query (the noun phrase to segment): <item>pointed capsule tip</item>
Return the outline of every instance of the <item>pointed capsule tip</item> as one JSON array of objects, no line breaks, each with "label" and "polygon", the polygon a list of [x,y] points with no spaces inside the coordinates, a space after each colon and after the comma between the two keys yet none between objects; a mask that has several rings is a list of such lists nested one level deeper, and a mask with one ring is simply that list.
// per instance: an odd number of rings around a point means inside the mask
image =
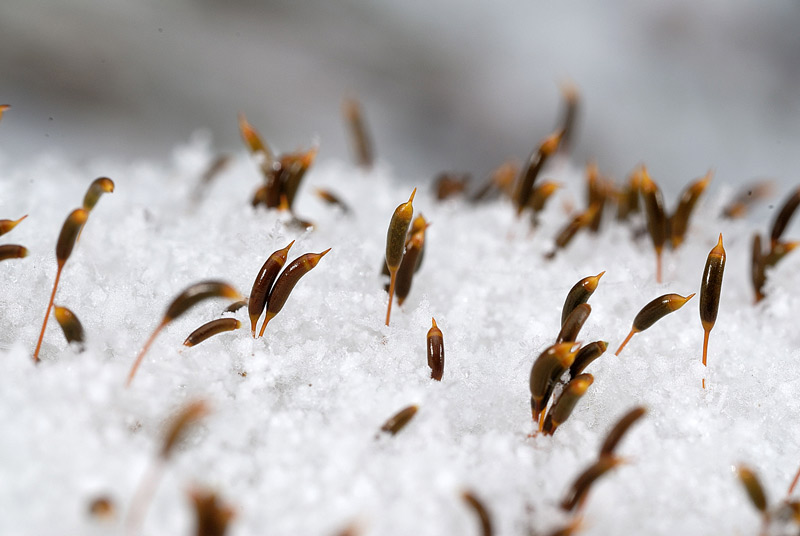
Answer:
[{"label": "pointed capsule tip", "polygon": [[598,280],[599,279],[606,273],[605,269],[604,271],[602,271],[598,274],[595,276]]},{"label": "pointed capsule tip", "polygon": [[684,298],[684,302],[686,302],[690,300],[696,293],[692,293]]},{"label": "pointed capsule tip", "polygon": [[318,254],[320,258],[329,252],[333,248],[329,248]]},{"label": "pointed capsule tip", "polygon": [[413,200],[415,196],[417,189],[416,187],[415,187],[410,196],[408,203],[411,203]]},{"label": "pointed capsule tip", "polygon": [[717,246],[722,247],[723,245],[723,240],[722,233],[720,233],[719,236]]},{"label": "pointed capsule tip", "polygon": [[436,319],[432,317],[432,328],[434,328],[438,327],[436,321],[434,320]]}]

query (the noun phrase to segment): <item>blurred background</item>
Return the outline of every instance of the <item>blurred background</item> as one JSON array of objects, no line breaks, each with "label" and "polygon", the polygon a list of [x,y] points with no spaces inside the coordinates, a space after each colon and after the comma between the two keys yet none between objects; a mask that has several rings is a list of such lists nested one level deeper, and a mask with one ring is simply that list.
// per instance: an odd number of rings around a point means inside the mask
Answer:
[{"label": "blurred background", "polygon": [[236,114],[243,111],[274,148],[290,151],[320,140],[320,159],[352,158],[341,114],[342,98],[353,95],[362,101],[378,158],[390,163],[401,179],[431,178],[442,170],[469,171],[480,177],[511,155],[521,159],[556,125],[560,112],[559,84],[572,80],[582,94],[582,108],[574,155],[578,162],[595,157],[602,171],[621,180],[638,162],[645,162],[669,195],[710,168],[716,169],[715,185],[744,183],[758,177],[774,177],[784,186],[796,184],[800,127],[800,2],[779,0],[767,3],[675,0],[654,2],[628,0],[559,2],[500,0],[481,4],[452,0],[389,2],[364,1],[152,0],[4,0],[0,6],[0,102],[13,105],[0,123],[0,150],[16,160],[57,149],[79,161],[104,154],[121,158],[164,158],[196,129],[209,128],[219,150],[241,150]]}]

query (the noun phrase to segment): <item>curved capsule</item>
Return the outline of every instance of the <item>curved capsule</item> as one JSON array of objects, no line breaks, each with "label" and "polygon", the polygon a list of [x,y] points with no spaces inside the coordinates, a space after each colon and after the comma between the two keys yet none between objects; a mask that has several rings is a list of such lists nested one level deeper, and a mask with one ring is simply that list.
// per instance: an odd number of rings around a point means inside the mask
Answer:
[{"label": "curved capsule", "polygon": [[604,475],[609,471],[622,463],[622,459],[609,456],[601,457],[576,478],[566,495],[560,504],[561,508],[566,511],[572,511],[584,502],[589,491],[595,481]]},{"label": "curved capsule", "polygon": [[161,458],[165,460],[169,458],[175,446],[185,434],[188,428],[207,415],[210,411],[206,403],[202,401],[196,401],[188,404],[179,411],[171,421],[167,429],[160,454]]},{"label": "curved capsule", "polygon": [[[590,206],[587,210],[577,215],[566,225],[559,232],[555,240],[556,250],[565,248],[579,231],[587,227],[591,223],[600,207],[596,204]],[[555,254],[554,250],[549,256],[551,259]]]},{"label": "curved capsule", "polygon": [[502,164],[492,172],[487,180],[469,199],[473,202],[478,202],[484,199],[492,193],[498,191],[502,192],[512,198],[511,190],[515,179],[519,172],[519,167],[517,163],[513,161],[509,161]]},{"label": "curved capsule", "polygon": [[755,293],[755,299],[756,303],[760,301],[764,298],[763,289],[766,280],[765,271],[764,255],[762,247],[760,234],[756,233],[753,236],[752,245],[751,268],[751,279]]},{"label": "curved capsule", "polygon": [[262,336],[269,321],[278,314],[286,302],[290,293],[301,278],[316,266],[323,256],[329,252],[331,248],[317,254],[311,253],[302,255],[290,263],[277,279],[270,292],[267,301],[265,319],[258,336]]},{"label": "curved capsule", "polygon": [[587,319],[591,312],[591,305],[583,303],[575,307],[564,322],[555,342],[557,343],[568,342],[573,342],[576,340],[581,328]]},{"label": "curved capsule", "polygon": [[78,318],[70,309],[56,305],[54,308],[54,314],[63,332],[68,343],[76,342],[82,345],[85,341],[85,335],[84,330]]},{"label": "curved capsule", "polygon": [[800,246],[800,242],[794,241],[790,242],[776,242],[763,260],[765,267],[770,267],[774,266],[788,254],[799,246]]},{"label": "curved capsule", "polygon": [[485,506],[481,500],[470,491],[464,491],[462,494],[462,498],[473,510],[479,518],[481,526],[481,536],[493,536],[493,530],[490,516]]},{"label": "curved capsule", "polygon": [[221,318],[206,323],[195,330],[188,336],[184,342],[184,346],[191,347],[200,343],[217,334],[235,330],[241,328],[241,322],[234,318]]},{"label": "curved capsule", "polygon": [[772,245],[775,245],[780,239],[794,213],[800,204],[800,187],[793,192],[785,202],[775,220],[773,223],[770,236]]},{"label": "curved capsule", "polygon": [[571,366],[574,361],[577,350],[573,349],[576,345],[570,342],[551,345],[538,356],[531,369],[529,384],[531,395],[532,416],[534,421],[539,420],[541,414],[545,408],[554,382]]},{"label": "curved capsule", "polygon": [[307,171],[315,160],[318,151],[318,147],[313,147],[307,151],[290,154],[281,156],[280,162],[283,172],[281,175],[281,190],[282,204],[285,197],[286,208],[291,211],[299,186]]},{"label": "curved capsule", "polygon": [[677,207],[669,222],[671,244],[673,249],[677,249],[683,242],[688,226],[689,221],[697,201],[704,192],[713,177],[713,171],[709,171],[703,178],[697,180],[691,184],[683,191]]},{"label": "curved capsule", "polygon": [[571,378],[574,378],[583,372],[588,365],[605,353],[609,344],[605,341],[595,341],[584,346],[577,352],[574,361],[569,370]]},{"label": "curved capsule", "polygon": [[525,167],[523,168],[517,181],[517,186],[514,196],[517,207],[517,213],[519,216],[528,204],[533,191],[533,187],[536,179],[548,158],[557,151],[564,131],[558,131],[544,139],[536,151],[531,154]]},{"label": "curved capsule", "polygon": [[668,232],[668,222],[664,208],[663,198],[660,190],[650,177],[644,166],[641,171],[641,193],[644,200],[648,231],[651,237],[656,254],[657,261],[656,280],[660,283],[662,279],[661,274],[661,256]]},{"label": "curved capsule", "polygon": [[563,151],[569,151],[575,130],[575,123],[579,112],[580,96],[577,87],[571,83],[566,83],[561,86],[561,91],[563,99],[563,112],[560,124],[562,133],[560,148]]},{"label": "curved capsule", "polygon": [[263,142],[261,137],[257,130],[249,123],[244,115],[240,113],[238,118],[239,122],[239,129],[243,140],[250,153],[260,159],[259,164],[273,161],[274,157],[268,146]]},{"label": "curved capsule", "polygon": [[1,236],[9,232],[28,216],[27,214],[16,220],[0,219],[0,236]]},{"label": "curved capsule", "polygon": [[320,188],[316,188],[315,192],[318,197],[330,205],[337,206],[341,209],[344,214],[348,214],[352,212],[351,208],[343,201],[329,190]]},{"label": "curved capsule", "polygon": [[742,464],[737,467],[737,475],[745,490],[751,502],[757,510],[763,513],[767,513],[767,501],[765,492],[756,474],[750,469]]},{"label": "curved capsule", "polygon": [[579,305],[587,302],[589,298],[597,288],[600,278],[604,275],[605,270],[597,275],[584,278],[575,284],[569,291],[562,310],[561,324],[563,325],[570,313]]},{"label": "curved capsule", "polygon": [[709,336],[717,317],[726,257],[721,233],[717,245],[709,252],[701,283],[699,302],[700,317],[704,331],[703,356],[703,366],[707,365],[707,352]]},{"label": "curved capsule", "polygon": [[442,172],[434,180],[434,191],[438,201],[443,201],[447,199],[464,193],[467,189],[469,182],[471,176],[467,173]]},{"label": "curved capsule", "polygon": [[547,414],[544,423],[543,432],[547,435],[552,435],[560,424],[564,423],[569,417],[577,404],[593,382],[593,376],[590,374],[581,374],[571,380],[559,397],[554,403]]},{"label": "curved capsule", "polygon": [[403,409],[394,415],[383,424],[380,430],[389,433],[390,435],[394,435],[404,428],[410,420],[414,417],[419,407],[414,404]]},{"label": "curved capsule", "polygon": [[255,338],[256,324],[266,306],[268,295],[281,269],[284,265],[287,259],[288,253],[295,240],[292,240],[285,248],[277,250],[271,254],[262,266],[254,281],[248,302],[248,312],[251,323],[251,330],[253,338]]},{"label": "curved capsule", "polygon": [[427,334],[427,351],[428,365],[431,369],[431,378],[437,381],[441,381],[443,376],[444,366],[444,354],[443,335],[436,323],[434,318],[432,318],[432,325]]},{"label": "curved capsule", "polygon": [[110,193],[114,191],[114,182],[109,178],[105,177],[101,177],[94,180],[88,188],[83,200],[83,208],[88,211],[92,210],[103,193]]},{"label": "curved capsule", "polygon": [[599,453],[600,458],[611,457],[616,447],[631,426],[647,413],[645,407],[635,407],[629,411],[622,417],[617,422],[606,437]]},{"label": "curved capsule", "polygon": [[560,184],[552,181],[543,181],[535,187],[533,193],[529,202],[529,206],[532,210],[531,219],[532,224],[535,228],[539,222],[539,215],[545,208],[548,201],[561,186]]},{"label": "curved capsule", "polygon": [[688,296],[684,297],[677,294],[670,293],[661,296],[653,300],[643,307],[634,319],[632,329],[615,354],[618,356],[624,347],[634,334],[645,330],[651,326],[657,321],[666,315],[679,309],[690,299],[696,294],[694,292]]},{"label": "curved capsule", "polygon": [[366,168],[372,168],[374,160],[372,144],[363,117],[362,111],[358,101],[354,99],[345,99],[343,103],[343,113],[349,131],[357,165]]},{"label": "curved capsule", "polygon": [[413,235],[407,247],[396,276],[396,286],[395,291],[398,301],[401,306],[410,292],[414,275],[424,248],[425,238],[424,230]]},{"label": "curved capsule", "polygon": [[18,245],[6,244],[8,245],[0,245],[0,261],[23,258],[27,256],[29,252],[24,246]]},{"label": "curved capsule", "polygon": [[399,205],[395,210],[391,219],[387,233],[386,250],[385,254],[386,264],[389,270],[390,276],[390,283],[389,298],[385,323],[388,327],[390,320],[391,308],[394,296],[397,272],[399,268],[404,254],[406,237],[413,213],[413,207],[412,203],[416,192],[416,187],[412,192],[408,201]]},{"label": "curved capsule", "polygon": [[237,312],[240,309],[248,305],[249,299],[243,299],[235,302],[230,305],[224,309],[224,312],[228,312],[233,313]]}]

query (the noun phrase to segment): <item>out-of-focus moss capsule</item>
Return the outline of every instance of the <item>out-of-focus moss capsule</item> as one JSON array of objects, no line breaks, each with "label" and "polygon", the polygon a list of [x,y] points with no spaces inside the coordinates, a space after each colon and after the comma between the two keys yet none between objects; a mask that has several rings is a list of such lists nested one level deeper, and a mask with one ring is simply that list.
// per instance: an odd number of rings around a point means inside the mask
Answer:
[{"label": "out-of-focus moss capsule", "polygon": [[628,183],[618,195],[618,208],[617,219],[621,221],[627,220],[629,216],[640,211],[639,201],[641,184],[641,168],[636,168],[629,177]]},{"label": "out-of-focus moss capsule", "polygon": [[97,519],[108,520],[112,520],[116,514],[116,508],[112,499],[107,496],[101,496],[93,499],[89,504],[89,514]]},{"label": "out-of-focus moss capsule", "polygon": [[256,325],[266,305],[269,293],[281,269],[284,265],[287,259],[288,253],[295,240],[292,240],[285,248],[277,250],[270,255],[262,266],[254,281],[248,301],[248,312],[251,323],[251,332],[255,339]]},{"label": "out-of-focus moss capsule", "polygon": [[261,137],[257,130],[249,123],[244,115],[240,113],[238,119],[240,133],[245,144],[252,155],[256,157],[258,163],[262,165],[274,160],[274,157],[268,146],[263,142]]},{"label": "out-of-focus moss capsule", "polygon": [[770,236],[772,246],[778,243],[796,210],[800,204],[800,188],[798,188],[787,198],[773,223]]},{"label": "out-of-focus moss capsule", "polygon": [[2,119],[3,113],[11,108],[11,106],[7,104],[0,104],[0,120]]},{"label": "out-of-focus moss capsule", "polygon": [[662,280],[662,253],[668,232],[668,221],[665,212],[663,198],[660,189],[650,177],[645,167],[641,168],[641,193],[644,201],[648,230],[651,237],[656,254],[656,279],[659,284]]},{"label": "out-of-focus moss capsule", "polygon": [[785,242],[779,241],[778,243],[774,244],[763,260],[765,267],[770,267],[774,266],[788,254],[799,246],[800,246],[800,242],[795,241],[789,242]]},{"label": "out-of-focus moss capsule", "polygon": [[603,354],[607,350],[608,344],[606,341],[595,341],[584,346],[578,351],[572,364],[569,369],[571,378],[575,378],[584,371],[586,367]]},{"label": "out-of-focus moss capsule", "polygon": [[499,191],[510,197],[514,196],[512,192],[515,178],[519,175],[519,164],[513,161],[509,161],[502,164],[490,173],[489,177],[483,185],[469,198],[473,202],[479,202]]},{"label": "out-of-focus moss capsule", "polygon": [[101,177],[94,180],[88,188],[83,200],[83,208],[88,211],[92,210],[101,196],[105,193],[112,193],[114,190],[114,183],[109,177]]},{"label": "out-of-focus moss capsule", "polygon": [[23,258],[27,256],[29,252],[24,246],[12,244],[6,245],[0,245],[0,261]]},{"label": "out-of-focus moss capsule", "polygon": [[282,156],[280,160],[281,166],[284,172],[282,179],[282,194],[285,198],[288,210],[292,210],[293,206],[299,186],[306,173],[315,160],[318,151],[318,147],[313,147],[307,151],[289,154]]},{"label": "out-of-focus moss capsule", "polygon": [[83,327],[75,314],[70,309],[56,305],[54,308],[54,314],[63,332],[68,343],[77,343],[82,346],[85,341],[85,336]]},{"label": "out-of-focus moss capsule", "polygon": [[[577,352],[576,344],[572,342],[566,342],[553,345],[544,350],[538,357],[532,366],[529,383],[531,396],[532,419],[539,422],[542,413],[546,406],[554,383],[573,363]],[[539,426],[543,426],[543,420]]]},{"label": "out-of-focus moss capsule", "polygon": [[199,302],[210,298],[221,297],[236,300],[242,297],[231,285],[220,281],[211,280],[197,283],[188,287],[173,300],[168,307],[161,321],[147,340],[133,364],[127,379],[126,386],[130,385],[144,356],[160,331],[173,320],[177,318]]},{"label": "out-of-focus moss capsule", "polygon": [[531,222],[535,228],[538,224],[538,219],[539,215],[545,208],[548,201],[552,196],[561,186],[560,184],[552,181],[544,181],[535,186],[533,193],[529,202],[529,206],[531,209]]},{"label": "out-of-focus moss capsule", "polygon": [[593,376],[590,374],[581,374],[571,380],[562,392],[558,399],[554,402],[547,415],[544,422],[543,432],[547,435],[552,435],[560,424],[564,423],[569,417],[577,404],[593,382]]},{"label": "out-of-focus moss capsule", "polygon": [[517,208],[517,214],[520,215],[528,204],[533,191],[534,184],[536,179],[548,158],[557,151],[563,134],[562,130],[548,136],[530,156],[526,165],[522,170],[518,179],[514,197]]},{"label": "out-of-focus moss capsule", "polygon": [[65,264],[72,252],[76,240],[88,218],[88,212],[84,209],[75,209],[69,214],[62,227],[56,246],[57,270],[53,288],[48,304],[45,316],[40,334],[33,357],[35,363],[39,362],[38,356],[49,317],[62,271]]},{"label": "out-of-focus moss capsule", "polygon": [[643,307],[636,316],[633,322],[633,326],[629,334],[617,350],[616,355],[618,356],[624,347],[634,334],[645,330],[651,326],[657,321],[666,315],[679,309],[690,299],[695,295],[695,292],[685,297],[675,294],[670,293],[661,296],[653,300]]},{"label": "out-of-focus moss capsule", "polygon": [[170,457],[175,447],[185,435],[189,428],[196,423],[202,418],[209,414],[210,410],[207,404],[202,401],[195,401],[187,404],[174,416],[168,425],[160,453],[161,458],[165,460]]},{"label": "out-of-focus moss capsule", "polygon": [[756,233],[753,236],[752,245],[751,268],[751,280],[754,288],[756,304],[764,298],[763,289],[766,280],[765,273],[765,268],[764,257],[760,234]]},{"label": "out-of-focus moss capsule", "polygon": [[441,331],[438,327],[434,318],[432,318],[432,325],[427,334],[427,351],[428,365],[431,370],[431,378],[437,381],[441,381],[443,376],[444,366],[444,352],[443,335]]},{"label": "out-of-focus moss capsule", "polygon": [[715,323],[718,311],[726,254],[723,246],[722,235],[720,233],[717,245],[709,252],[701,283],[699,303],[700,318],[704,331],[703,354],[702,362],[705,367],[707,364],[707,351],[710,332]]},{"label": "out-of-focus moss capsule", "polygon": [[590,162],[586,168],[587,192],[587,206],[597,205],[598,208],[587,227],[594,233],[598,232],[601,224],[604,207],[608,196],[607,191],[608,189],[600,175],[596,163]]},{"label": "out-of-focus moss capsule", "polygon": [[713,171],[709,171],[703,178],[697,180],[691,184],[684,190],[682,194],[675,212],[671,217],[669,221],[669,228],[672,248],[677,249],[683,242],[691,215],[698,199],[704,192],[713,177]]},{"label": "out-of-focus moss capsule", "polygon": [[410,420],[414,417],[419,407],[415,405],[411,405],[401,410],[386,421],[382,426],[380,430],[388,433],[391,435],[395,435],[407,425]]},{"label": "out-of-focus moss capsule", "polygon": [[576,130],[576,121],[579,113],[580,103],[580,95],[576,86],[572,82],[568,82],[561,85],[561,93],[563,101],[563,108],[562,117],[560,122],[562,135],[559,149],[563,151],[568,152],[571,147]]},{"label": "out-of-focus moss capsule", "polygon": [[318,197],[330,205],[337,206],[341,209],[344,214],[350,214],[352,211],[350,207],[339,197],[329,190],[325,189],[318,188],[314,191]]},{"label": "out-of-focus moss capsule", "polygon": [[228,524],[235,516],[235,510],[218,499],[216,493],[206,490],[197,489],[191,491],[189,495],[192,501],[194,507],[196,528],[195,531],[196,536],[224,536],[227,531]]},{"label": "out-of-focus moss capsule", "polygon": [[483,503],[475,494],[470,491],[464,491],[462,494],[462,498],[473,510],[479,519],[481,527],[481,536],[492,536],[493,530],[490,516],[487,509]]},{"label": "out-of-focus moss capsule", "polygon": [[277,278],[268,296],[266,308],[265,319],[258,335],[262,337],[268,323],[279,313],[286,302],[291,292],[299,280],[316,266],[323,256],[327,254],[332,248],[330,248],[320,253],[308,253],[300,256],[290,263]]},{"label": "out-of-focus moss capsule", "polygon": [[241,328],[241,322],[234,318],[220,318],[208,322],[199,327],[188,336],[184,342],[184,346],[191,347],[200,343],[215,335],[226,332],[235,330]]},{"label": "out-of-focus moss capsule", "polygon": [[418,262],[424,248],[425,238],[425,231],[423,230],[413,234],[408,244],[400,266],[397,272],[395,293],[397,297],[398,305],[402,305],[410,292],[411,286]]},{"label": "out-of-focus moss capsule", "polygon": [[586,277],[577,282],[569,291],[562,310],[561,323],[563,325],[570,313],[579,305],[587,302],[590,297],[596,289],[599,283],[600,278],[604,275],[605,271],[593,276]]},{"label": "out-of-focus moss capsule", "polygon": [[4,219],[0,219],[0,236],[1,236],[9,232],[28,216],[27,214],[16,220]]},{"label": "out-of-focus moss capsule", "polygon": [[577,477],[560,504],[561,508],[565,511],[571,511],[583,504],[589,491],[595,482],[609,471],[621,464],[623,459],[611,456],[605,456],[600,458]]},{"label": "out-of-focus moss capsule", "polygon": [[433,187],[438,201],[443,201],[447,199],[461,194],[465,192],[469,183],[470,177],[468,173],[460,173],[443,172],[436,176]]},{"label": "out-of-focus moss capsule", "polygon": [[387,233],[386,250],[385,256],[386,260],[386,264],[390,273],[390,284],[389,297],[385,324],[388,326],[390,321],[391,308],[394,296],[397,272],[400,266],[405,249],[406,235],[413,216],[413,207],[412,203],[416,192],[416,187],[412,192],[408,201],[399,205],[395,210],[391,219]]},{"label": "out-of-focus moss capsule", "polygon": [[240,309],[248,305],[249,299],[242,299],[234,302],[224,309],[224,312],[228,312],[233,313],[237,312]]},{"label": "out-of-focus moss capsule", "polygon": [[599,454],[600,458],[611,457],[614,453],[616,447],[625,435],[631,426],[647,413],[644,407],[639,406],[630,410],[620,418],[608,434],[601,447]]},{"label": "out-of-focus moss capsule", "polygon": [[757,510],[763,513],[767,513],[767,499],[763,488],[759,480],[754,472],[746,466],[740,464],[737,468],[737,475],[744,488],[750,500]]},{"label": "out-of-focus moss capsule", "polygon": [[595,204],[573,217],[571,221],[561,229],[555,239],[555,250],[546,256],[553,259],[557,250],[565,248],[579,231],[587,227],[591,222],[599,209],[599,205]]},{"label": "out-of-focus moss capsule", "polygon": [[726,218],[735,219],[741,218],[745,216],[750,206],[755,202],[763,199],[772,195],[774,188],[774,183],[769,180],[762,180],[749,185],[741,189],[731,202],[723,209],[722,216]]},{"label": "out-of-focus moss capsule", "polygon": [[373,149],[371,139],[368,133],[359,102],[352,98],[343,100],[342,109],[346,124],[350,135],[351,143],[355,157],[356,164],[368,169],[372,167],[374,162]]},{"label": "out-of-focus moss capsule", "polygon": [[575,307],[571,313],[567,316],[557,337],[556,343],[567,342],[573,342],[576,340],[580,330],[591,312],[591,306],[585,302]]}]

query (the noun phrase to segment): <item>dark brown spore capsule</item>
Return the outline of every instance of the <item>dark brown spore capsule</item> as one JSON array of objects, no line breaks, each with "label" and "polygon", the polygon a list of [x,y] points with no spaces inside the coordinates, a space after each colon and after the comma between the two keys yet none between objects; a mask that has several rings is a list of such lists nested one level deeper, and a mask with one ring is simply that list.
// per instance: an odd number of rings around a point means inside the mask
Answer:
[{"label": "dark brown spore capsule", "polygon": [[291,241],[285,248],[277,250],[271,254],[262,266],[254,281],[248,302],[248,312],[251,323],[251,330],[253,338],[255,338],[256,326],[258,320],[263,312],[266,305],[269,293],[281,269],[284,265],[287,259],[288,253],[295,241]]},{"label": "dark brown spore capsule", "polygon": [[306,173],[315,160],[318,151],[318,147],[313,147],[307,151],[289,154],[281,156],[280,162],[283,169],[281,191],[282,204],[285,200],[285,208],[292,211],[297,192],[300,184]]},{"label": "dark brown spore capsule", "polygon": [[382,426],[380,430],[388,433],[392,435],[395,435],[407,425],[410,420],[414,417],[419,407],[415,405],[411,405],[401,410],[385,422]]},{"label": "dark brown spore capsule", "polygon": [[483,503],[475,494],[470,491],[464,491],[462,494],[462,498],[473,510],[479,519],[481,527],[481,536],[493,536],[493,530],[490,516],[488,511]]},{"label": "dark brown spore capsule", "polygon": [[673,249],[677,249],[683,242],[688,226],[689,221],[697,201],[709,184],[713,176],[713,172],[709,171],[703,178],[697,180],[691,184],[683,191],[677,207],[669,222],[669,228],[671,236],[671,244]]},{"label": "dark brown spore capsule", "polygon": [[431,378],[437,381],[441,381],[443,376],[444,366],[444,352],[443,335],[441,331],[438,327],[434,318],[432,318],[432,325],[427,334],[427,352],[428,364],[431,369]]},{"label": "dark brown spore capsule", "polygon": [[408,244],[400,266],[397,272],[395,292],[398,301],[398,305],[402,305],[409,294],[418,263],[420,257],[424,248],[425,238],[425,231],[423,230],[414,234]]},{"label": "dark brown spore capsule", "polygon": [[18,245],[6,244],[8,245],[0,245],[0,261],[23,258],[27,256],[29,252],[24,246]]},{"label": "dark brown spore capsule", "polygon": [[374,162],[373,149],[371,139],[368,133],[359,102],[354,99],[345,99],[343,103],[343,113],[350,135],[352,145],[355,156],[356,164],[365,168],[371,168]]},{"label": "dark brown spore capsule", "polygon": [[581,374],[571,380],[554,403],[546,416],[544,423],[543,432],[547,435],[552,435],[558,427],[567,420],[578,403],[593,382],[593,376],[590,374]]},{"label": "dark brown spore capsule", "polygon": [[391,219],[387,233],[385,259],[390,275],[390,282],[389,297],[385,323],[388,327],[390,321],[391,309],[394,296],[397,272],[400,266],[404,253],[407,234],[410,223],[411,224],[413,213],[413,207],[412,203],[416,192],[416,187],[412,192],[408,201],[399,205],[395,210]]},{"label": "dark brown spore capsule", "polygon": [[602,355],[607,350],[608,344],[606,341],[596,341],[583,346],[576,355],[573,363],[570,367],[570,377],[574,378],[583,372],[587,366]]},{"label": "dark brown spore capsule", "polygon": [[101,177],[94,180],[88,188],[83,200],[83,208],[88,211],[91,211],[104,193],[110,193],[114,191],[114,183],[109,177]]},{"label": "dark brown spore capsule", "polygon": [[622,459],[609,456],[604,456],[599,459],[576,478],[569,490],[560,504],[561,508],[566,511],[572,511],[583,503],[593,484],[601,477],[609,471],[622,463]]},{"label": "dark brown spore capsule", "polygon": [[645,330],[651,326],[666,315],[679,309],[690,299],[695,295],[695,292],[685,297],[675,294],[670,293],[661,296],[653,300],[643,307],[634,319],[632,329],[615,354],[618,356],[624,347],[634,334]]},{"label": "dark brown spore capsule", "polygon": [[184,342],[184,346],[191,347],[204,341],[213,336],[221,333],[235,330],[241,328],[241,322],[234,318],[223,318],[213,320],[204,324],[195,330],[188,336]]},{"label": "dark brown spore capsule", "polygon": [[533,191],[535,181],[541,170],[549,157],[557,151],[560,143],[563,132],[559,131],[547,137],[531,155],[526,165],[521,172],[517,183],[518,185],[514,195],[517,208],[517,213],[519,216],[528,204]]},{"label": "dark brown spore capsule", "polygon": [[562,310],[561,324],[563,325],[570,313],[579,305],[587,302],[590,297],[597,288],[600,278],[604,275],[605,270],[597,275],[584,278],[575,284],[569,291]]},{"label": "dark brown spore capsule", "polygon": [[[573,342],[567,342],[553,345],[544,350],[537,358],[532,367],[529,382],[531,397],[532,417],[534,421],[539,421],[541,415],[547,404],[554,382],[573,364],[577,350]],[[544,422],[539,422],[540,429]]]},{"label": "dark brown spore capsule", "polygon": [[752,504],[762,513],[766,513],[767,509],[767,501],[765,493],[759,479],[753,471],[744,465],[737,466],[737,474]]},{"label": "dark brown spore capsule", "polygon": [[194,506],[196,525],[195,536],[224,536],[227,531],[228,524],[233,519],[235,512],[232,508],[219,501],[215,493],[205,490],[196,490],[189,492]]},{"label": "dark brown spore capsule", "polygon": [[618,208],[617,219],[621,221],[627,220],[633,214],[637,214],[640,210],[639,202],[641,183],[641,169],[637,168],[631,174],[627,184],[618,196]]},{"label": "dark brown spore capsule", "polygon": [[75,314],[69,308],[58,306],[54,306],[54,312],[56,319],[62,330],[68,343],[77,343],[81,345],[85,342],[85,335],[83,327]]},{"label": "dark brown spore capsule", "polygon": [[699,302],[700,317],[704,331],[703,354],[702,362],[705,367],[707,364],[707,353],[709,336],[717,317],[726,257],[726,253],[723,246],[722,235],[720,233],[717,245],[709,252],[701,283]]},{"label": "dark brown spore capsule", "polygon": [[575,307],[565,320],[555,342],[557,343],[566,342],[573,342],[576,340],[581,328],[587,319],[591,312],[591,305],[583,303]]},{"label": "dark brown spore capsule", "polygon": [[233,313],[237,312],[240,309],[248,305],[249,299],[242,299],[244,300],[239,300],[233,303],[224,309],[224,312],[228,312]]},{"label": "dark brown spore capsule", "polygon": [[464,173],[460,174],[458,173],[442,172],[434,180],[434,191],[438,201],[443,201],[450,198],[464,193],[467,189],[471,175]]},{"label": "dark brown spore capsule", "polygon": [[318,197],[330,205],[337,206],[341,209],[344,214],[350,214],[352,211],[350,207],[339,197],[330,191],[325,189],[318,188],[314,191]]},{"label": "dark brown spore capsule", "polygon": [[644,166],[641,171],[641,192],[644,202],[647,219],[647,227],[652,240],[656,255],[657,264],[656,269],[656,279],[659,284],[662,280],[661,274],[662,253],[668,232],[668,223],[664,207],[663,197],[659,188],[650,177]]},{"label": "dark brown spore capsule", "polygon": [[793,215],[800,204],[800,188],[798,188],[788,197],[777,216],[772,226],[770,237],[772,246],[778,243],[782,235],[789,223]]},{"label": "dark brown spore capsule", "polygon": [[764,298],[763,289],[766,280],[765,273],[765,268],[764,257],[760,234],[756,233],[753,236],[752,245],[751,268],[751,279],[754,289],[755,297],[756,304]]},{"label": "dark brown spore capsule", "polygon": [[269,321],[279,313],[286,302],[291,292],[299,280],[316,266],[323,256],[327,254],[331,248],[319,253],[310,253],[302,255],[290,263],[278,277],[270,292],[267,302],[265,318],[258,336],[262,336]]},{"label": "dark brown spore capsule", "polygon": [[599,208],[596,204],[591,206],[583,212],[578,214],[560,230],[555,239],[555,243],[556,249],[546,256],[553,259],[557,250],[565,248],[579,231],[585,228],[590,224]]},{"label": "dark brown spore capsule", "polygon": [[560,184],[552,181],[544,181],[535,186],[533,193],[529,202],[529,206],[531,209],[531,221],[533,228],[539,225],[539,215],[545,208],[548,201],[561,186]]},{"label": "dark brown spore capsule", "polygon": [[0,219],[0,236],[1,236],[7,233],[17,226],[21,221],[28,217],[25,215],[20,218],[16,220]]},{"label": "dark brown spore capsule", "polygon": [[608,434],[601,447],[599,454],[601,458],[612,456],[616,447],[632,425],[647,413],[645,407],[635,407],[629,411],[622,417],[617,422]]}]

